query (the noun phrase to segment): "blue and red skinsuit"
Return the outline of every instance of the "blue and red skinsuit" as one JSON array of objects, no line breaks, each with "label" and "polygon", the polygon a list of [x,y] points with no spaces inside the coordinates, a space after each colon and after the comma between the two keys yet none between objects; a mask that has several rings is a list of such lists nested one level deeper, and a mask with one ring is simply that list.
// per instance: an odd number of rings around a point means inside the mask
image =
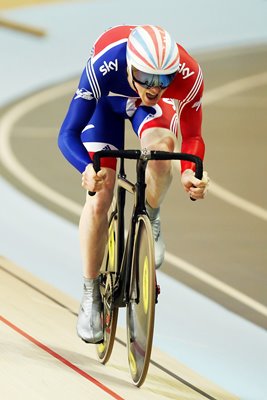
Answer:
[{"label": "blue and red skinsuit", "polygon": [[[81,76],[78,88],[71,101],[70,106],[59,133],[58,144],[65,158],[79,171],[83,172],[93,156],[94,152],[103,148],[120,149],[124,147],[124,129],[125,119],[129,119],[136,134],[140,137],[146,129],[155,127],[167,128],[177,135],[178,119],[182,138],[181,148],[182,152],[194,154],[203,159],[205,150],[205,146],[201,133],[202,116],[201,99],[203,91],[203,78],[201,69],[197,62],[177,43],[180,55],[180,64],[178,72],[174,80],[164,93],[164,98],[160,100],[156,106],[150,107],[142,105],[139,95],[130,87],[127,77],[126,46],[130,32],[135,26],[125,26],[113,27],[101,35],[94,44],[91,55]],[[107,166],[115,168],[115,160],[103,159],[102,166]],[[193,166],[190,162],[182,162],[182,171]],[[175,108],[174,99],[178,101],[178,115]]]}]

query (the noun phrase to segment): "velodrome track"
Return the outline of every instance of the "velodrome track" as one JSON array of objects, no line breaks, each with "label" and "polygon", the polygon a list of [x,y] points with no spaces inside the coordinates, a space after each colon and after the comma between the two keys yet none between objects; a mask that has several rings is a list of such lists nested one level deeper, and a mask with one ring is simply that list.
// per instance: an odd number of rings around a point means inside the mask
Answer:
[{"label": "velodrome track", "polygon": [[[110,362],[105,366],[96,361],[96,354],[94,346],[85,346],[83,342],[77,339],[74,334],[78,305],[74,300],[4,259],[0,259],[1,292],[0,297],[2,306],[0,319],[1,325],[1,395],[3,399],[54,399],[58,398],[71,399],[125,399],[190,399],[233,400],[237,398],[187,368],[154,348],[148,377],[144,386],[140,389],[135,388],[130,381],[125,347],[126,339],[124,330],[118,329],[113,353]],[[35,314],[37,309],[39,317]]]},{"label": "velodrome track", "polygon": [[[231,310],[260,327],[266,329],[266,280],[266,188],[265,181],[266,161],[265,157],[267,120],[266,115],[266,45],[198,56],[206,76],[206,96],[204,100],[204,128],[207,147],[206,166],[213,180],[209,196],[204,202],[192,203],[184,196],[177,184],[173,184],[162,212],[163,223],[168,254],[162,271]],[[1,313],[4,317],[1,326],[1,336],[4,355],[1,382],[6,398],[17,398],[18,393],[24,398],[56,398],[59,394],[66,398],[82,398],[86,395],[95,398],[136,398],[136,390],[129,382],[126,359],[122,360],[123,331],[119,332],[114,355],[110,366],[104,367],[96,363],[94,349],[79,342],[75,336],[75,322],[78,303],[3,258],[1,262]],[[3,110],[1,148],[2,174],[20,189],[53,211],[76,223],[84,194],[79,188],[79,178],[59,155],[55,145],[57,131],[77,81],[76,79],[39,93]],[[226,399],[236,398],[210,382],[155,349],[147,383],[138,393],[138,398],[155,398],[200,399],[205,398]],[[130,147],[138,145],[135,138],[127,132]],[[20,170],[20,180],[15,176]],[[157,364],[169,371],[164,372]],[[187,382],[181,384],[180,377]],[[28,368],[22,368],[26,361]]]}]

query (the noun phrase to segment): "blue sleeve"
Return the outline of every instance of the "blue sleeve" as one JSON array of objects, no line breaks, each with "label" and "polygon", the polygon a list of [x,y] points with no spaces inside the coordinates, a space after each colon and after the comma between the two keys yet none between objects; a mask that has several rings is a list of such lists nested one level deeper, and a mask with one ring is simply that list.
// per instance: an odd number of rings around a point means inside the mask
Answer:
[{"label": "blue sleeve", "polygon": [[96,99],[93,94],[87,75],[86,68],[82,74],[78,88],[71,102],[66,116],[61,127],[58,138],[58,145],[63,155],[76,169],[82,173],[90,162],[92,162],[81,140],[81,132],[87,124],[92,116],[96,106]]}]

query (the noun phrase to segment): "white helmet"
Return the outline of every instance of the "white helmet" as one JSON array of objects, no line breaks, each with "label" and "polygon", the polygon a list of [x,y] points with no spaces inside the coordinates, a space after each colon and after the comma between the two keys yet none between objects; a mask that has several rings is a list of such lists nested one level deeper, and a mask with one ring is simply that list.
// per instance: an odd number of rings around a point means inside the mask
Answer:
[{"label": "white helmet", "polygon": [[175,41],[173,40],[168,32],[160,27],[151,25],[145,25],[141,26],[138,26],[132,30],[128,38],[126,55],[129,68],[135,67],[136,69],[150,74],[163,75],[173,74],[176,73],[179,67],[179,54],[178,47]]}]

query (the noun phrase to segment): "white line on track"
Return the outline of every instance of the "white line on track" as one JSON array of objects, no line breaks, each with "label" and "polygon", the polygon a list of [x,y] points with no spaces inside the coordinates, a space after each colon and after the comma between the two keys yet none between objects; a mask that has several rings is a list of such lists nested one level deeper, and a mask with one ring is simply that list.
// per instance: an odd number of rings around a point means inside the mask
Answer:
[{"label": "white line on track", "polygon": [[178,257],[166,252],[165,260],[180,270],[182,270],[208,285],[220,291],[234,299],[242,303],[261,314],[267,317],[267,307],[256,301],[250,297],[232,287],[217,279],[193,265]]},{"label": "white line on track", "polygon": [[267,72],[258,74],[239,79],[225,84],[219,87],[210,90],[205,94],[204,101],[204,105],[208,105],[221,100],[232,95],[235,95],[242,92],[267,84]]},{"label": "white line on track", "polygon": [[18,170],[20,181],[32,190],[57,205],[76,215],[80,215],[81,211],[81,206],[75,202],[63,196],[40,181],[25,168],[16,158],[10,145],[10,138],[13,126],[19,119],[37,107],[50,101],[53,99],[59,98],[72,92],[77,82],[77,80],[58,85],[31,96],[11,108],[3,117],[0,121],[0,158],[3,164],[12,175],[18,178]]},{"label": "white line on track", "polygon": [[[207,106],[216,102],[224,99],[230,96],[267,84],[267,72],[251,76],[230,82],[220,87],[211,90],[207,92],[204,98],[204,105]],[[210,186],[209,192],[227,202],[255,216],[267,221],[267,211],[261,207],[246,200],[230,192],[214,182]]]},{"label": "white line on track", "polygon": [[[24,167],[16,158],[10,146],[10,138],[14,124],[22,117],[37,107],[50,101],[68,94],[73,91],[77,81],[74,80],[67,83],[61,84],[38,93],[22,101],[13,107],[4,115],[0,121],[0,159],[3,164],[11,174],[18,177],[18,171],[21,182],[40,195],[57,205],[76,215],[80,215],[82,207],[78,204],[53,190],[41,182],[28,171]],[[204,272],[195,266],[167,252],[166,260],[176,268],[182,270],[242,303],[261,314],[267,317],[267,307],[258,302],[219,280]],[[205,94],[204,104],[208,105],[232,95],[263,85],[267,84],[267,73],[262,73],[234,81],[209,91]],[[267,221],[267,211],[264,209],[230,192],[213,182],[210,189],[212,194],[231,204],[263,220]]]}]

